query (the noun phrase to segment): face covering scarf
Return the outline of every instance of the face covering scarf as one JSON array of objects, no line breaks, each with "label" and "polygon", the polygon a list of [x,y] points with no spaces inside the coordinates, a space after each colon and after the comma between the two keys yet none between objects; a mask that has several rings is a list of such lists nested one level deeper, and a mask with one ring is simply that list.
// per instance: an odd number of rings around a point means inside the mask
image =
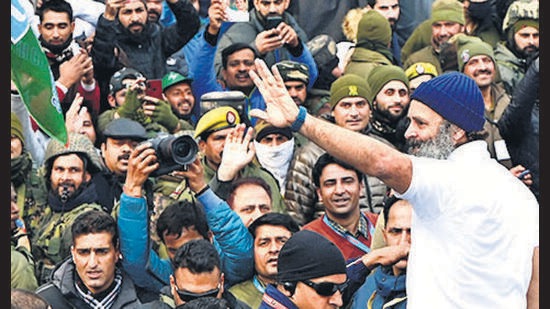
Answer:
[{"label": "face covering scarf", "polygon": [[262,166],[273,174],[279,183],[283,195],[286,182],[286,175],[293,156],[294,146],[294,137],[286,142],[276,146],[269,146],[261,144],[254,139],[254,143],[258,160]]}]

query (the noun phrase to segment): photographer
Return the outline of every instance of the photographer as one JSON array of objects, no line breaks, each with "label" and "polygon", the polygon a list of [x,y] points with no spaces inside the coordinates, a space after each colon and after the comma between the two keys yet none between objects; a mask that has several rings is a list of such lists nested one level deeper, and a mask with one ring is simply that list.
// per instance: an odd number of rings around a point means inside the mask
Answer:
[{"label": "photographer", "polygon": [[[159,292],[162,287],[169,284],[173,270],[170,260],[173,256],[176,249],[192,239],[204,237],[204,221],[207,221],[209,228],[208,234],[214,234],[210,239],[215,246],[221,258],[222,270],[225,275],[225,283],[229,285],[245,280],[251,275],[253,267],[253,259],[252,252],[253,248],[252,239],[246,228],[236,213],[232,212],[227,203],[214,194],[207,185],[203,175],[204,171],[199,158],[195,158],[187,167],[187,171],[182,171],[181,167],[169,173],[186,180],[188,186],[199,203],[192,201],[184,200],[176,201],[169,205],[166,211],[173,211],[174,206],[194,209],[183,213],[189,214],[184,218],[173,218],[184,226],[180,228],[170,228],[162,233],[159,237],[168,250],[169,259],[163,258],[149,246],[152,233],[148,232],[150,220],[145,198],[143,196],[143,186],[152,174],[164,165],[162,150],[154,147],[154,142],[148,141],[137,146],[130,155],[128,161],[128,172],[120,199],[120,211],[118,217],[119,230],[121,231],[121,251],[125,258],[123,262],[125,269],[139,286],[153,292]],[[185,216],[175,211],[172,216]]]},{"label": "photographer", "polygon": [[108,110],[102,113],[99,118],[99,126],[100,130],[106,127],[108,123],[118,118],[127,118],[138,122],[145,128],[146,132],[147,138],[152,138],[156,136],[160,133],[168,133],[173,134],[182,130],[189,130],[193,129],[189,123],[182,119],[180,119],[173,113],[171,105],[166,101],[150,96],[146,94],[146,79],[140,74],[137,78],[130,81],[126,84],[126,91],[123,104],[113,109]]}]

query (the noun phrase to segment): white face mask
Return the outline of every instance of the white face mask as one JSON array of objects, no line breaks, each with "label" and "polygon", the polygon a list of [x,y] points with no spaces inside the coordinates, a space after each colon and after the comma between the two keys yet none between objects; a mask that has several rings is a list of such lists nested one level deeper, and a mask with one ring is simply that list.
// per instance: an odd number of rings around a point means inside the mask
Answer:
[{"label": "white face mask", "polygon": [[284,192],[285,180],[290,163],[293,157],[294,145],[294,138],[291,139],[277,146],[268,146],[260,143],[254,140],[254,143],[258,160],[263,167],[272,173],[279,182],[282,191]]}]

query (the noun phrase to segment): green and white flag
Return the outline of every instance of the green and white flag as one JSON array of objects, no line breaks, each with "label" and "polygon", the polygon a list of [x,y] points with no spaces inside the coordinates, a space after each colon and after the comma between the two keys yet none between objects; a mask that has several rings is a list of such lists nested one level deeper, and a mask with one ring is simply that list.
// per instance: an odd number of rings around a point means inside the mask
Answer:
[{"label": "green and white flag", "polygon": [[41,48],[37,39],[30,26],[28,18],[20,1],[27,1],[25,0],[11,0],[11,78],[14,82],[29,113],[44,132],[50,136],[65,144],[67,143],[67,134],[63,114],[53,78],[47,58]]}]

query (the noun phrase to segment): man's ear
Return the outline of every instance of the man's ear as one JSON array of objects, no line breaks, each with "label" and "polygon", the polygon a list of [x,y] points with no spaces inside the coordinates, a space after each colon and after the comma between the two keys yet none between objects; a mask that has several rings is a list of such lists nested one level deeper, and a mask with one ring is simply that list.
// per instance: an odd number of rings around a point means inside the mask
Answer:
[{"label": "man's ear", "polygon": [[321,203],[323,202],[323,198],[322,197],[320,188],[316,188],[316,192],[318,197],[318,201]]},{"label": "man's ear", "polygon": [[467,140],[467,133],[461,128],[453,124],[451,126],[452,132],[451,137],[453,141],[455,146],[460,145],[466,142]]}]

